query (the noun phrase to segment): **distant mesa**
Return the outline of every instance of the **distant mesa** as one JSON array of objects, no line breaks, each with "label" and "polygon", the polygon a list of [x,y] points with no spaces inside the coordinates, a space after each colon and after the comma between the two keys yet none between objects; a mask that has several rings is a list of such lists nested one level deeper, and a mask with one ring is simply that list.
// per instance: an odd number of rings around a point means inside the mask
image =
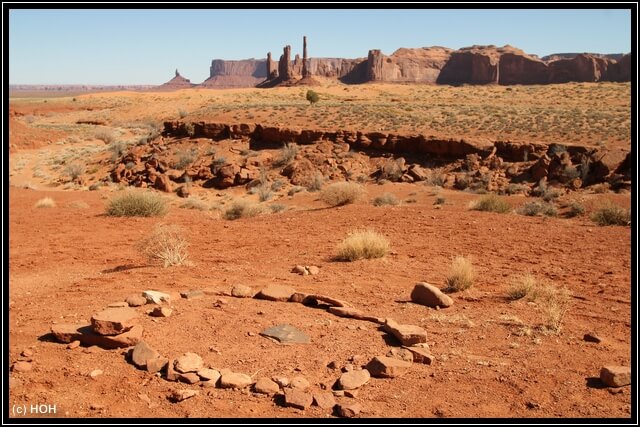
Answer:
[{"label": "distant mesa", "polygon": [[369,50],[367,57],[351,59],[339,58],[313,58],[308,55],[307,36],[303,36],[303,56],[296,54],[292,60],[292,47],[287,44],[276,62],[269,51],[264,59],[230,60],[214,59],[211,63],[209,78],[199,85],[195,85],[180,75],[176,69],[175,78],[157,88],[162,89],[181,89],[191,87],[218,88],[233,88],[254,87],[265,88],[302,85],[309,86],[319,85],[319,79],[335,79],[347,84],[359,84],[371,82],[392,83],[416,83],[458,85],[468,84],[475,85],[495,84],[508,85],[554,84],[572,82],[620,82],[631,81],[631,54],[559,53],[540,58],[508,45],[502,47],[477,45],[455,50],[440,46],[417,48],[400,48],[390,55],[385,55],[378,49]]}]

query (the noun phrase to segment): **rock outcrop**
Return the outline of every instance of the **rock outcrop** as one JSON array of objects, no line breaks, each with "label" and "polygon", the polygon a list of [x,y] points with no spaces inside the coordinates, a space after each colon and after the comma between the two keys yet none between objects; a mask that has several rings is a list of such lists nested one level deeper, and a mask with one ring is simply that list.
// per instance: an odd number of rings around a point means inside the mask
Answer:
[{"label": "rock outcrop", "polygon": [[192,84],[189,79],[187,79],[180,75],[180,74],[176,68],[175,75],[172,79],[156,88],[159,90],[174,90],[185,89],[190,88],[195,86],[195,84]]},{"label": "rock outcrop", "polygon": [[254,59],[240,60],[227,60],[215,59],[211,61],[210,72],[210,77],[201,84],[202,87],[211,88],[253,87],[265,79],[269,75],[268,71],[267,60],[258,60]]}]

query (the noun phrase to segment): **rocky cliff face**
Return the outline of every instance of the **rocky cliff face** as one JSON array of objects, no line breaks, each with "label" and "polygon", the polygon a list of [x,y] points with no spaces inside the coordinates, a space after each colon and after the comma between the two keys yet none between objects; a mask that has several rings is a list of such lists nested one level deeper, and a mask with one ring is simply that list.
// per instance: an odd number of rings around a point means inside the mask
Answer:
[{"label": "rocky cliff face", "polygon": [[241,87],[252,87],[256,85],[267,77],[267,61],[251,59],[243,60],[226,60],[214,59],[211,64],[210,71],[210,77],[200,85],[204,87],[226,88]]}]

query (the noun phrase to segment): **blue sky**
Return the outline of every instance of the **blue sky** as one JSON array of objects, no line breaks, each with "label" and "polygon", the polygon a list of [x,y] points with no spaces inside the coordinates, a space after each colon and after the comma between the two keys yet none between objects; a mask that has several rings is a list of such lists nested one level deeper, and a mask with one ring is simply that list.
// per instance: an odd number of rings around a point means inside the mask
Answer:
[{"label": "blue sky", "polygon": [[291,44],[293,54],[302,52],[302,36],[307,34],[310,57],[366,57],[369,49],[380,49],[388,55],[400,47],[444,46],[455,49],[476,44],[511,45],[540,56],[561,52],[627,53],[631,50],[631,12],[627,10],[598,9],[544,10],[511,10],[503,9],[481,10],[378,9],[342,10],[188,10],[184,9],[164,10],[24,10],[9,11],[9,79],[12,84],[160,84],[172,78],[175,68],[196,84],[209,77],[209,67],[212,59],[264,58],[269,50],[277,60],[284,45]]}]

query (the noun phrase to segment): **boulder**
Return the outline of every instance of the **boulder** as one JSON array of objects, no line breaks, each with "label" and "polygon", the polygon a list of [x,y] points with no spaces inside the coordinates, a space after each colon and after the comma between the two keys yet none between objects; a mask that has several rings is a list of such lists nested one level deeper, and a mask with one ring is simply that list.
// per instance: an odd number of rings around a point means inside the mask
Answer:
[{"label": "boulder", "polygon": [[313,393],[313,402],[319,407],[323,409],[332,409],[336,404],[335,398],[332,393],[319,391]]},{"label": "boulder", "polygon": [[365,369],[361,370],[354,370],[349,372],[343,373],[340,377],[337,382],[337,388],[341,390],[352,390],[356,389],[360,387],[368,382],[371,376],[369,371]]},{"label": "boulder", "polygon": [[251,287],[243,285],[235,285],[232,289],[231,291],[231,295],[238,298],[251,298],[255,296],[255,292]]},{"label": "boulder", "polygon": [[234,373],[232,372],[228,373],[226,372],[221,375],[220,382],[220,388],[237,388],[241,389],[251,385],[253,382],[250,376],[240,373]]},{"label": "boulder", "polygon": [[263,289],[254,297],[260,299],[264,299],[274,301],[289,301],[292,295],[296,292],[294,288],[288,286],[276,285],[269,285]]},{"label": "boulder", "polygon": [[175,370],[181,373],[197,372],[199,370],[203,367],[203,361],[201,357],[197,354],[188,352],[182,356],[176,359]]},{"label": "boulder", "polygon": [[275,382],[268,378],[263,377],[259,379],[254,385],[254,391],[258,393],[263,394],[272,395],[280,391],[280,386]]},{"label": "boulder", "polygon": [[289,388],[285,390],[285,406],[292,407],[303,410],[311,406],[313,402],[313,398],[312,394],[303,391],[299,389]]},{"label": "boulder", "polygon": [[137,295],[132,295],[126,298],[125,302],[131,307],[136,307],[144,305],[147,303],[147,299],[144,296],[136,294]]},{"label": "boulder", "polygon": [[357,416],[362,410],[361,404],[357,403],[353,403],[351,404],[341,404],[337,405],[336,410],[337,415],[344,418],[351,418]]},{"label": "boulder", "polygon": [[131,351],[130,356],[132,363],[136,366],[141,369],[147,369],[147,362],[151,359],[156,359],[160,357],[160,355],[157,351],[152,348],[145,342],[141,340]]},{"label": "boulder", "polygon": [[443,293],[435,286],[431,284],[423,282],[420,282],[414,286],[414,288],[411,293],[411,300],[416,303],[430,307],[440,307],[444,308],[449,307],[453,304],[453,300],[447,295]]}]

